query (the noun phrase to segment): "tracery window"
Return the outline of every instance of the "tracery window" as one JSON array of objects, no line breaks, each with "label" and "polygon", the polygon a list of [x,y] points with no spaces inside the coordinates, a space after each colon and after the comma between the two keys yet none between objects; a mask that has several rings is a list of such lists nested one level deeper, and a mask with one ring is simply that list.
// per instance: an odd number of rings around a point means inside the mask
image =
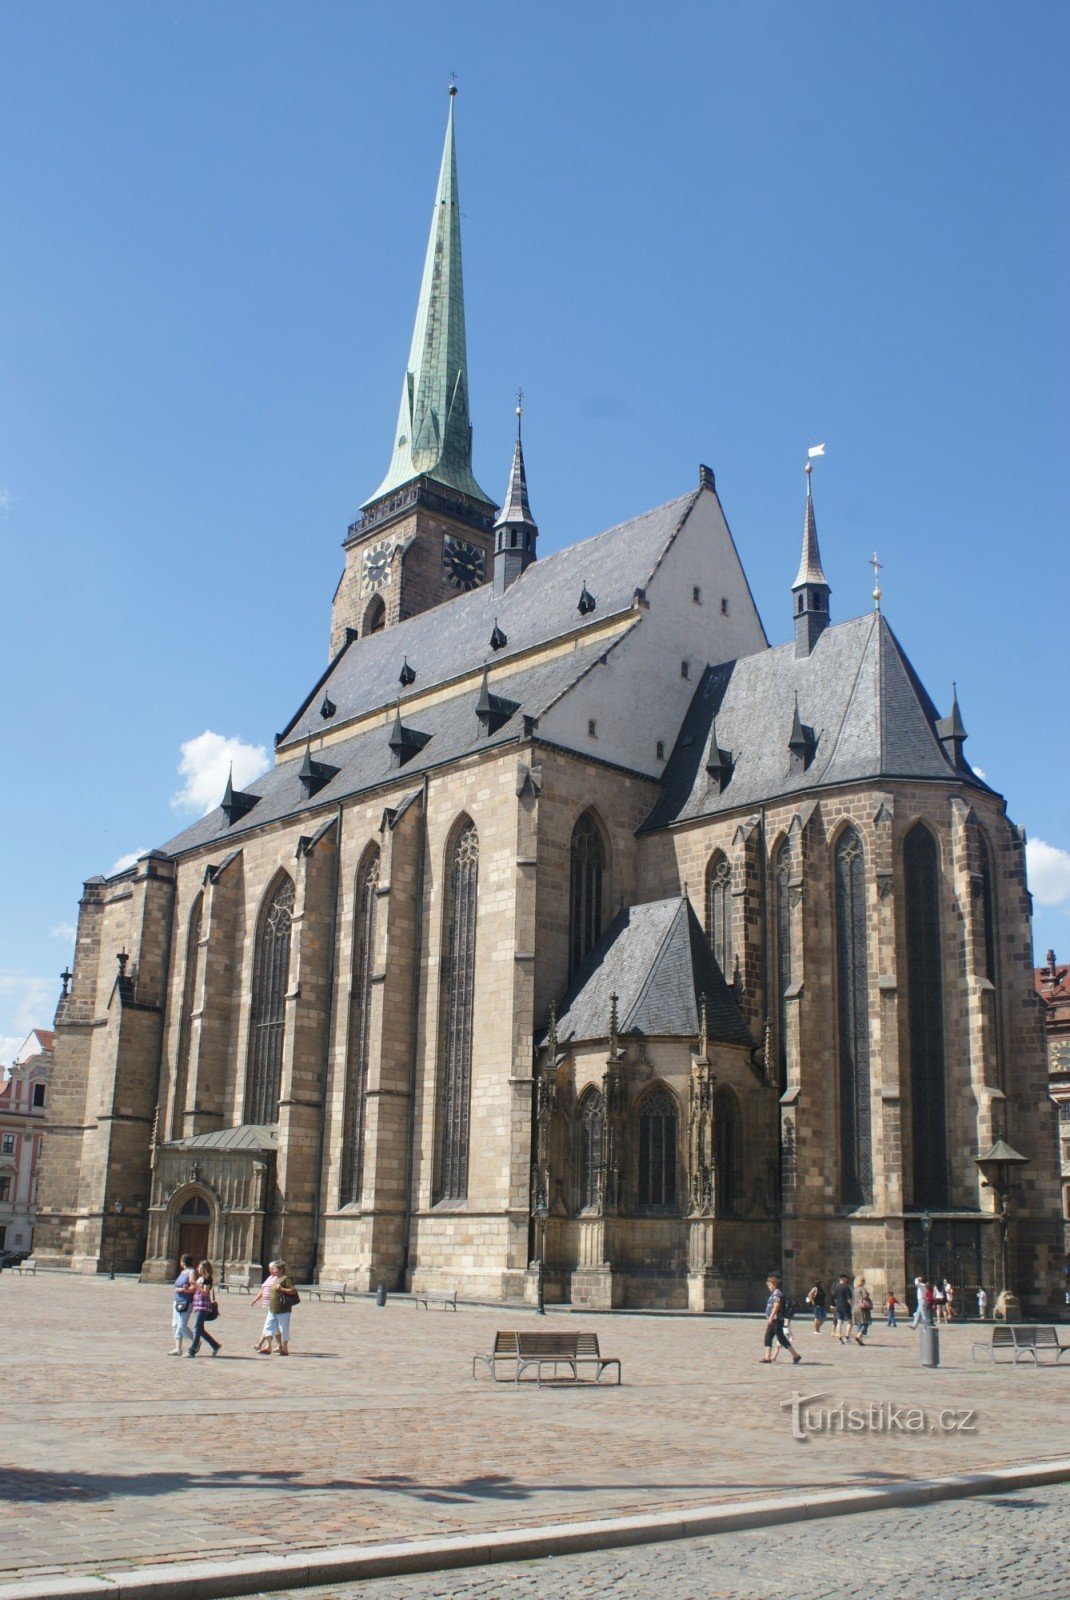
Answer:
[{"label": "tracery window", "polygon": [[667,1088],[659,1086],[642,1101],[638,1116],[637,1204],[640,1209],[651,1211],[670,1211],[675,1209],[677,1193],[677,1132],[678,1122],[676,1102]]},{"label": "tracery window", "polygon": [[714,1097],[714,1146],[716,1201],[717,1215],[732,1215],[737,1208],[739,1145],[737,1109],[734,1097],[726,1090],[719,1090]]},{"label": "tracery window", "polygon": [[281,874],[262,912],[254,961],[254,984],[252,1001],[249,1070],[244,1119],[247,1123],[270,1124],[277,1120],[281,1085],[281,1073],[285,1020],[285,1000],[288,984],[292,921],[295,899],[294,882],[285,874]]},{"label": "tracery window", "polygon": [[928,829],[919,822],[908,832],[904,845],[904,872],[906,896],[907,964],[913,1149],[913,1201],[916,1206],[946,1206],[948,1198],[948,1172],[942,960],[940,918],[940,875],[937,843]]},{"label": "tracery window", "polygon": [[473,1016],[474,1008],[479,845],[476,827],[469,819],[457,835],[450,858],[445,959],[442,976],[445,1005],[443,1064],[441,1077],[439,1169],[435,1199],[465,1199],[468,1187]]},{"label": "tracery window", "polygon": [[362,1190],[368,1070],[371,1034],[370,1016],[371,982],[374,970],[376,919],[381,852],[376,848],[368,853],[357,874],[353,975],[345,1100],[341,1203],[360,1203]]},{"label": "tracery window", "polygon": [[866,931],[865,860],[861,838],[853,827],[848,827],[838,841],[835,854],[836,928],[838,989],[840,1120],[840,1184],[842,1204],[853,1206],[868,1204],[872,1198],[872,1164],[868,970]]},{"label": "tracery window", "polygon": [[605,863],[605,846],[602,834],[593,816],[587,811],[576,823],[572,835],[570,857],[570,977],[577,970],[602,933],[602,923]]},{"label": "tracery window", "polygon": [[732,964],[733,959],[731,914],[732,908],[731,885],[731,869],[724,855],[718,851],[710,860],[706,874],[706,929],[708,941],[715,960],[727,982],[732,983]]},{"label": "tracery window", "polygon": [[172,1111],[171,1138],[181,1138],[184,1131],[184,1117],[192,1034],[192,1017],[196,996],[196,986],[203,911],[203,894],[198,894],[194,901],[189,920],[186,944],[186,953]]},{"label": "tracery window", "polygon": [[604,1103],[601,1093],[590,1088],[581,1099],[578,1115],[578,1201],[580,1210],[597,1209],[601,1199],[601,1181],[604,1158]]},{"label": "tracery window", "polygon": [[777,1009],[777,1059],[780,1088],[787,1087],[787,993],[792,981],[792,942],[790,889],[791,855],[789,840],[784,839],[779,847],[774,858],[774,893],[775,897]]}]

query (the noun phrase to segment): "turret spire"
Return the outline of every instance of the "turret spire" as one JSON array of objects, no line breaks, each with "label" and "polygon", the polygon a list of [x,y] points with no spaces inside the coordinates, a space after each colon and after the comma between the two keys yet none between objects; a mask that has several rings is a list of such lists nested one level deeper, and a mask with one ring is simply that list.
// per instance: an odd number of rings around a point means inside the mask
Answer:
[{"label": "turret spire", "polygon": [[811,486],[812,461],[808,460],[805,465],[806,479],[806,499],[802,548],[799,570],[792,587],[795,630],[795,653],[797,657],[808,656],[829,622],[829,585],[821,564]]},{"label": "turret spire", "polygon": [[455,85],[451,85],[447,129],[409,359],[404,380],[393,455],[388,472],[368,505],[421,475],[487,504],[493,504],[474,479],[471,461],[472,430],[470,422],[459,208],[454,127]]},{"label": "turret spire", "polygon": [[528,496],[521,433],[523,390],[518,390],[516,411],[517,430],[512,463],[503,506],[495,524],[494,586],[497,592],[503,593],[536,557],[538,529],[531,512]]}]

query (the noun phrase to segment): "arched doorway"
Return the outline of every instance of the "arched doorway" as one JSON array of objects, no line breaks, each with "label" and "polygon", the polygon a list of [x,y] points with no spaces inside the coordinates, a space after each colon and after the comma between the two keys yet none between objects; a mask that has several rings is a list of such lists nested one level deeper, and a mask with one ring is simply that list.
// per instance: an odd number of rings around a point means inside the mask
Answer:
[{"label": "arched doorway", "polygon": [[177,1255],[190,1254],[196,1263],[206,1258],[208,1253],[211,1213],[207,1201],[200,1194],[190,1194],[186,1198],[177,1218]]}]

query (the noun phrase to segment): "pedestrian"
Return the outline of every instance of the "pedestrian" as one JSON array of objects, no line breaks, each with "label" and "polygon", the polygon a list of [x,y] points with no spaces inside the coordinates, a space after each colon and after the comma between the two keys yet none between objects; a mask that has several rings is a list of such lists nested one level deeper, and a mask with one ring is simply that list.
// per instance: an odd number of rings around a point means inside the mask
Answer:
[{"label": "pedestrian", "polygon": [[954,1288],[950,1281],[945,1278],[943,1286],[944,1291],[945,1309],[945,1321],[949,1323],[954,1319]]},{"label": "pedestrian", "polygon": [[785,1298],[782,1290],[779,1276],[774,1274],[767,1279],[767,1286],[770,1291],[765,1310],[766,1319],[764,1337],[765,1355],[761,1358],[762,1364],[770,1364],[772,1360],[772,1348],[775,1340],[779,1346],[788,1349],[795,1365],[803,1359],[792,1346],[784,1331]]},{"label": "pedestrian", "polygon": [[895,1328],[898,1326],[896,1318],[897,1304],[898,1304],[894,1290],[889,1290],[886,1299],[886,1320],[888,1328]]},{"label": "pedestrian", "polygon": [[931,1290],[935,1323],[939,1324],[945,1322],[946,1304],[946,1298],[941,1280],[935,1280]]},{"label": "pedestrian", "polygon": [[202,1339],[211,1347],[213,1357],[217,1354],[222,1344],[207,1332],[205,1324],[218,1318],[218,1305],[215,1298],[213,1270],[210,1261],[202,1260],[197,1269],[193,1284],[193,1338],[188,1354],[191,1359],[197,1355]]},{"label": "pedestrian", "polygon": [[183,1340],[192,1341],[193,1335],[189,1326],[189,1319],[192,1303],[192,1282],[195,1275],[193,1259],[190,1254],[183,1254],[180,1259],[180,1271],[174,1282],[174,1289],[172,1319],[172,1330],[174,1346],[168,1354],[181,1357]]},{"label": "pedestrian", "polygon": [[271,1292],[278,1281],[278,1262],[272,1261],[269,1265],[268,1274],[258,1292],[252,1297],[251,1304],[255,1307],[261,1307],[265,1314],[265,1320],[261,1335],[254,1347],[259,1353],[270,1355],[272,1346],[272,1338],[278,1334],[277,1320],[270,1307]]},{"label": "pedestrian", "polygon": [[806,1296],[806,1303],[812,1308],[814,1320],[814,1333],[819,1334],[827,1317],[827,1296],[821,1280],[816,1280]]},{"label": "pedestrian", "polygon": [[833,1287],[834,1322],[833,1335],[842,1344],[846,1343],[851,1332],[853,1313],[851,1285],[847,1274],[841,1274]]},{"label": "pedestrian", "polygon": [[921,1276],[916,1276],[914,1282],[916,1304],[911,1323],[912,1328],[916,1328],[920,1325],[927,1325],[931,1319],[928,1314],[927,1295],[927,1286],[925,1281]]},{"label": "pedestrian", "polygon": [[993,1321],[1002,1319],[1005,1323],[1007,1319],[1008,1303],[1008,1290],[1005,1289],[1000,1291],[996,1299],[993,1309]]},{"label": "pedestrian", "polygon": [[292,1308],[300,1302],[300,1297],[289,1276],[284,1262],[278,1260],[274,1265],[276,1280],[269,1292],[269,1323],[273,1323],[273,1329],[277,1342],[277,1353],[281,1356],[289,1356],[290,1320]]},{"label": "pedestrian", "polygon": [[853,1325],[855,1342],[859,1345],[863,1344],[871,1326],[873,1303],[865,1278],[860,1276],[855,1281],[855,1291],[853,1309]]},{"label": "pedestrian", "polygon": [[978,1288],[977,1295],[978,1316],[980,1320],[986,1320],[987,1316],[988,1298],[986,1290],[982,1286]]}]

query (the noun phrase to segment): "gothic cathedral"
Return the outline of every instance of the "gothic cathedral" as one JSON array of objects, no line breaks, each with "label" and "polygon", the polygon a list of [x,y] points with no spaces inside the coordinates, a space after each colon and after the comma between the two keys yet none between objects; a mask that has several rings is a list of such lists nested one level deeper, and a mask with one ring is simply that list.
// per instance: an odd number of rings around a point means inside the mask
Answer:
[{"label": "gothic cathedral", "polygon": [[181,1249],[223,1260],[232,1282],[281,1254],[302,1277],[502,1299],[545,1297],[585,1307],[749,1308],[777,1265],[798,1293],[813,1278],[845,1270],[901,1292],[925,1263],[966,1289],[997,1283],[1002,1231],[1008,1230],[1011,1280],[1027,1304],[1052,1301],[1061,1264],[1058,1169],[1032,963],[1023,839],[997,793],[970,768],[958,702],[941,718],[880,609],[834,624],[808,478],[800,564],[780,644],[769,644],[708,468],[685,494],[578,544],[539,559],[519,430],[500,511],[474,476],[452,100],[414,331],[387,475],[348,530],[331,620],[329,664],[277,738],[273,769],[127,871],[85,882],[72,982],[57,1006],[52,1118],[41,1171],[37,1256],[52,1265],[99,1272],[115,1249],[121,1269],[169,1279]]}]

